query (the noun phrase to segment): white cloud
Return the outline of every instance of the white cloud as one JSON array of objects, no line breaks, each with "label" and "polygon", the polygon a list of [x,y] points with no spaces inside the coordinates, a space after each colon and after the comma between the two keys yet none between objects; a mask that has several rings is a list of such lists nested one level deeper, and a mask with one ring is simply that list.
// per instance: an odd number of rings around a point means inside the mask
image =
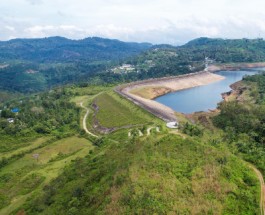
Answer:
[{"label": "white cloud", "polygon": [[1,32],[0,39],[5,40],[11,37],[43,37],[59,35],[77,39],[92,36],[97,36],[113,38],[129,41],[146,41],[154,43],[168,43],[177,44],[186,42],[191,39],[202,36],[214,37],[235,38],[249,37],[251,38],[260,37],[265,37],[265,15],[264,11],[265,5],[265,1],[261,0],[254,0],[250,1],[244,0],[178,0],[112,0],[92,0],[88,1],[82,0],[10,0],[1,2],[0,9],[0,28]]},{"label": "white cloud", "polygon": [[28,2],[33,5],[38,5],[43,3],[43,1],[41,0],[25,0]]},{"label": "white cloud", "polygon": [[10,31],[13,32],[15,31],[15,28],[12,26],[10,26],[6,25],[5,28]]}]

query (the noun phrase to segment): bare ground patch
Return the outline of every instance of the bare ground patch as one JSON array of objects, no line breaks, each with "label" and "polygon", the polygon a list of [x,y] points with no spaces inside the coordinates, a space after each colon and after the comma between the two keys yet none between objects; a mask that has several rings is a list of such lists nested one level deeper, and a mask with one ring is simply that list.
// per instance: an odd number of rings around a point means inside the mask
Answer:
[{"label": "bare ground patch", "polygon": [[[115,89],[116,92],[137,104],[151,113],[167,122],[172,121],[177,121],[175,111],[168,107],[157,102],[132,93],[140,89],[140,91],[144,89],[155,89],[159,88],[164,89],[169,89],[163,93],[167,93],[170,91],[176,91],[190,88],[198,86],[206,85],[210,83],[224,79],[224,77],[219,75],[204,71],[200,72],[178,76],[169,77],[156,79],[151,79],[143,81],[135,82],[126,85],[120,86]],[[159,91],[162,92],[163,90]]]}]

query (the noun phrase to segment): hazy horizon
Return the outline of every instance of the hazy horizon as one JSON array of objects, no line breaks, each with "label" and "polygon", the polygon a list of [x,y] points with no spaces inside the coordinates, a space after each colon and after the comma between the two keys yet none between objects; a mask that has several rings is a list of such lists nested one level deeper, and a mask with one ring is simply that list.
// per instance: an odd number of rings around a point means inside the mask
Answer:
[{"label": "hazy horizon", "polygon": [[132,2],[127,0],[92,0],[88,2],[83,0],[10,0],[1,2],[0,7],[1,14],[0,17],[0,40],[4,41],[16,38],[40,38],[54,36],[60,36],[72,39],[81,39],[94,36],[119,40],[129,42],[149,42],[153,44],[165,44],[180,45],[199,37],[220,38],[229,39],[250,38],[265,38],[265,13],[263,9],[265,6],[265,1],[257,0],[250,1],[242,0],[236,0],[232,1],[224,0],[188,0],[184,1],[178,0],[150,0],[144,1],[136,0]]},{"label": "hazy horizon", "polygon": [[[194,38],[181,44],[177,44],[163,43],[152,43],[149,41],[141,41],[143,42],[135,41],[125,41],[117,38],[113,38],[101,37],[96,35],[94,36],[90,36],[82,38],[77,39],[73,38],[69,38],[65,36],[56,35],[52,36],[43,37],[29,38],[25,38],[21,37],[9,39],[7,40],[0,40],[0,42],[5,42],[18,39],[38,39],[42,39],[56,37],[60,37],[71,40],[77,40],[75,41],[82,40],[89,38],[98,38],[114,40],[118,40],[122,42],[141,43],[149,43],[153,45],[166,45],[179,46],[184,45],[189,42],[193,40],[201,38],[218,39],[228,40],[247,39],[261,39],[259,38],[230,38],[212,37],[200,37]],[[264,39],[263,37],[262,39]]]}]

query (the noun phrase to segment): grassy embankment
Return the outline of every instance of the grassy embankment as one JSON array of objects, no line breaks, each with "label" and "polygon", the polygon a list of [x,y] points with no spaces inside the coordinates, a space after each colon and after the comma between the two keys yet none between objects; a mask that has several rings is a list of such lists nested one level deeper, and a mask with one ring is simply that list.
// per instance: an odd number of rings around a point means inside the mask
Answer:
[{"label": "grassy embankment", "polygon": [[96,97],[94,101],[96,105],[97,105],[99,109],[97,115],[96,113],[96,118],[101,126],[109,128],[117,128],[125,126],[132,126],[139,125],[141,126],[145,124],[161,123],[161,121],[150,114],[146,111],[140,108],[131,102],[120,96],[114,92],[110,91],[100,95]]}]

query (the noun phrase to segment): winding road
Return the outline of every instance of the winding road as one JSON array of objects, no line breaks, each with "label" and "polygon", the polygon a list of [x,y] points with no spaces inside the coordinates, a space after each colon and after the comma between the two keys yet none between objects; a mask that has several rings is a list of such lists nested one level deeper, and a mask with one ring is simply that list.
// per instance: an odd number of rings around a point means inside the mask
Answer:
[{"label": "winding road", "polygon": [[89,109],[87,107],[83,106],[83,101],[82,103],[81,101],[80,106],[86,110],[86,113],[83,119],[83,127],[86,133],[94,137],[98,137],[98,136],[90,132],[87,128],[86,121],[89,113]]},{"label": "winding road", "polygon": [[[261,215],[265,215],[265,186],[264,179],[262,174],[256,167],[249,163],[247,163],[250,168],[254,171],[256,175],[259,180],[260,184],[260,213]],[[83,102],[81,102],[80,105],[82,108],[86,110],[86,113],[83,119],[83,127],[86,133],[94,137],[98,137],[98,136],[90,132],[87,128],[86,121],[89,113],[89,109],[87,107],[83,106]],[[147,135],[150,135],[152,129],[156,127],[151,127],[147,129]],[[139,136],[141,136],[143,135],[142,132],[139,131]],[[156,128],[157,132],[159,132],[159,128],[157,126]],[[130,131],[128,134],[129,138],[131,135]]]}]

